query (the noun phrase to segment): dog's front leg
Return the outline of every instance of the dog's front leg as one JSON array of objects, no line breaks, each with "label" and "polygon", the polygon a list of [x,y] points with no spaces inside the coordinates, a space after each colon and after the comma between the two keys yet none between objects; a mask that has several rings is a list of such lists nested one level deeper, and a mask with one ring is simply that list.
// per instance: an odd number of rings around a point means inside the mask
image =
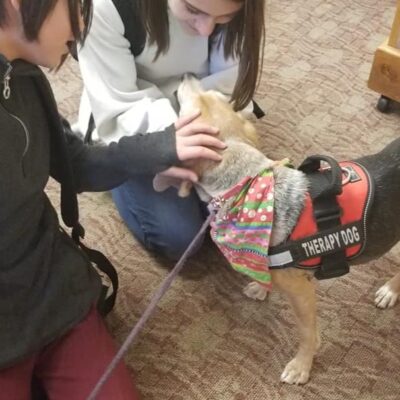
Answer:
[{"label": "dog's front leg", "polygon": [[288,269],[271,271],[273,286],[285,293],[288,298],[296,316],[300,335],[299,349],[295,357],[286,366],[281,376],[281,381],[292,384],[304,384],[309,380],[309,376],[314,356],[319,346],[320,342],[316,319],[316,298],[314,282],[312,278],[307,272],[297,269],[290,268]]}]

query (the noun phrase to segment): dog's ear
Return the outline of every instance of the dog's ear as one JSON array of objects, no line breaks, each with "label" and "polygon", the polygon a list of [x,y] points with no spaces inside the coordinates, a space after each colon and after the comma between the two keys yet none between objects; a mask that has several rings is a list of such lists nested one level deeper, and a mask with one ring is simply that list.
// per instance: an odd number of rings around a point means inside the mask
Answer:
[{"label": "dog's ear", "polygon": [[153,179],[153,187],[156,192],[162,192],[172,187],[176,188],[178,191],[178,196],[183,198],[189,196],[193,186],[193,182],[183,180],[176,178],[161,175],[157,174]]},{"label": "dog's ear", "polygon": [[179,188],[182,182],[182,180],[180,179],[167,176],[162,176],[164,175],[157,174],[153,179],[153,187],[156,192],[162,192],[166,190],[171,187]]}]

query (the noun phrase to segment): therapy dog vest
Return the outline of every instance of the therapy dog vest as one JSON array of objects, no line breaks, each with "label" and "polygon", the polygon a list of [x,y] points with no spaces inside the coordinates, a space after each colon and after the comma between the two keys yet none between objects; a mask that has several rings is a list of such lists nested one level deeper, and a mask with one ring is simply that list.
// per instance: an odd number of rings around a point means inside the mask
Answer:
[{"label": "therapy dog vest", "polygon": [[[238,185],[214,201],[214,206],[219,206],[233,196],[232,208],[212,223],[212,238],[236,270],[250,276],[266,287],[270,287],[270,278],[269,269],[293,267],[309,269],[314,269],[317,280],[340,276],[349,271],[348,260],[361,254],[366,244],[366,230],[367,216],[373,200],[372,181],[364,167],[357,163],[348,161],[339,164],[329,157],[315,156],[309,158],[298,168],[305,172],[310,182],[310,190],[305,201],[305,205],[291,234],[285,243],[268,249],[273,220],[273,213],[266,213],[263,227],[258,226],[261,221],[249,221],[249,208],[245,200],[252,202],[252,209],[264,216],[258,204],[273,206],[273,177],[270,169],[253,178],[247,178]],[[255,202],[245,192],[249,190],[259,194],[256,184],[266,175],[270,175],[267,194],[269,202]],[[254,234],[261,230],[262,234],[251,244],[248,240],[254,240]],[[328,162],[330,168],[321,168],[321,161]],[[243,215],[247,217],[240,222]],[[245,235],[246,230],[252,232]]]},{"label": "therapy dog vest", "polygon": [[[329,183],[321,181],[321,175],[327,174],[332,178],[333,173],[331,169],[324,170],[319,168],[313,172],[305,171],[312,187],[307,195],[304,208],[293,231],[285,243],[270,249],[270,268],[282,268],[293,266],[300,268],[317,268],[316,277],[321,279],[343,275],[348,272],[348,260],[356,257],[361,254],[366,244],[367,239],[366,235],[367,231],[366,227],[368,214],[373,202],[373,183],[366,169],[359,163],[347,161],[330,168],[339,168],[340,186],[335,196],[331,193],[326,194],[323,185],[332,183],[333,179]],[[314,194],[316,186],[318,194]]]}]

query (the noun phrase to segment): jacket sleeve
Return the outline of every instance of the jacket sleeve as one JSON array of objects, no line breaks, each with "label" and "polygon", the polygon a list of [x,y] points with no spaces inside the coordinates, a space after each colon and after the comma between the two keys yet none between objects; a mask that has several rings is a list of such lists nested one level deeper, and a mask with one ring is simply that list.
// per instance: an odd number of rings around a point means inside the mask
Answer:
[{"label": "jacket sleeve", "polygon": [[95,121],[98,135],[104,142],[109,143],[123,136],[162,130],[176,121],[176,113],[170,102],[156,85],[146,81],[137,79],[137,72],[134,57],[131,52],[129,42],[124,36],[124,27],[117,10],[111,0],[95,0],[92,24],[87,38],[83,47],[79,49],[79,63],[84,84],[84,90],[80,107],[78,126],[82,133],[86,132],[87,124],[91,111]]},{"label": "jacket sleeve", "polygon": [[77,192],[88,191],[106,191],[118,186],[128,179],[138,175],[152,175],[179,163],[176,152],[175,131],[174,125],[169,126],[165,131],[124,137],[117,142],[112,142],[107,145],[85,145],[82,140],[72,132],[68,123],[64,120],[63,122],[69,156],[72,166],[75,187]]}]

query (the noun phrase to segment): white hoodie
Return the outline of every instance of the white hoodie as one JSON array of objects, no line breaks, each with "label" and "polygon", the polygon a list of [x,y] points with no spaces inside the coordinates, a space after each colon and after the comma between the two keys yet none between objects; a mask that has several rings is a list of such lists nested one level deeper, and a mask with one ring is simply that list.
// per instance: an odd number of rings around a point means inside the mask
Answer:
[{"label": "white hoodie", "polygon": [[146,44],[142,53],[135,58],[131,53],[129,41],[124,37],[124,26],[119,14],[111,0],[94,0],[94,11],[92,25],[84,46],[79,50],[79,62],[84,83],[84,88],[79,111],[78,128],[82,134],[86,132],[91,112],[93,114],[97,130],[93,131],[93,139],[102,139],[106,144],[117,140],[123,136],[163,130],[177,120],[177,106],[174,94],[178,87],[184,73],[192,72],[202,79],[202,84],[205,89],[216,89],[228,95],[232,93],[238,75],[238,60],[231,59],[225,60],[222,45],[208,51],[209,42],[207,37],[193,36],[185,32],[180,23],[169,12],[170,34],[170,46],[166,54],[161,54],[155,62],[153,61],[157,46]]}]

